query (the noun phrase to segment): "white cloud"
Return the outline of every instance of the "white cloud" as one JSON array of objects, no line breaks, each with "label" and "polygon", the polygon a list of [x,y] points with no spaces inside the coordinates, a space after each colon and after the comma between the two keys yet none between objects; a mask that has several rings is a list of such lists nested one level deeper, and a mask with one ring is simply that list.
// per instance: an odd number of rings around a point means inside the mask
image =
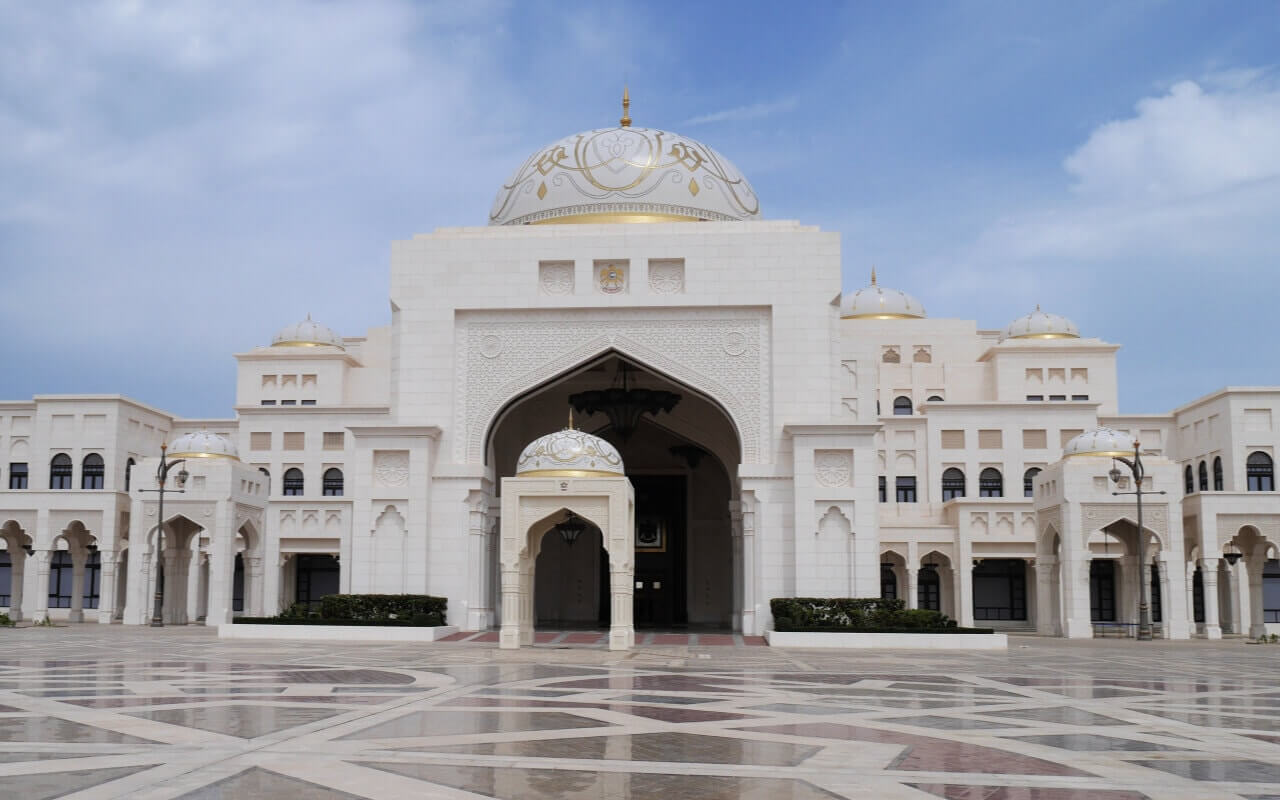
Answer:
[{"label": "white cloud", "polygon": [[732,108],[697,116],[683,122],[682,125],[689,126],[732,121],[745,121],[758,119],[791,111],[797,107],[798,101],[793,97],[776,102],[768,103],[759,103]]},{"label": "white cloud", "polygon": [[1134,117],[1101,125],[1063,164],[1075,180],[1075,191],[1092,198],[1164,201],[1226,190],[1251,182],[1280,178],[1280,89],[1268,83],[1260,71],[1241,71],[1213,76],[1218,89],[1207,92],[1195,82],[1183,81],[1173,86],[1166,95],[1140,100]]}]

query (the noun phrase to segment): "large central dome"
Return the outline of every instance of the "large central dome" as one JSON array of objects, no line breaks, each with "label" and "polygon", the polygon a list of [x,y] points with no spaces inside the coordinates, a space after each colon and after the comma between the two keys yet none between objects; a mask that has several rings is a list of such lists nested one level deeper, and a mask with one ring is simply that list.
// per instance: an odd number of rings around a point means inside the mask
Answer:
[{"label": "large central dome", "polygon": [[499,190],[490,214],[491,225],[512,225],[546,223],[591,223],[749,220],[759,218],[759,203],[753,188],[731,162],[702,142],[663,130],[631,127],[627,109],[629,101],[624,98],[624,115],[618,127],[584,131],[554,142],[531,155]]}]

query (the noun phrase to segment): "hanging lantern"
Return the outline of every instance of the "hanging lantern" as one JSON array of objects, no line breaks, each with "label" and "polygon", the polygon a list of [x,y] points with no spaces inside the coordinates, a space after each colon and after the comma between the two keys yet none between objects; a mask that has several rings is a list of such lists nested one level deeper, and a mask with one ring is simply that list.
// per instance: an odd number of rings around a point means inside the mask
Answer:
[{"label": "hanging lantern", "polygon": [[656,415],[660,412],[670,413],[681,400],[681,395],[663,390],[630,387],[629,374],[633,369],[626,361],[621,361],[613,385],[606,389],[592,390],[575,393],[569,397],[569,402],[574,409],[585,414],[603,413],[608,417],[612,429],[622,441],[627,441],[634,432],[642,414]]},{"label": "hanging lantern", "polygon": [[585,530],[587,526],[587,522],[570,511],[566,511],[564,520],[557,525],[556,529],[567,545],[571,547]]}]

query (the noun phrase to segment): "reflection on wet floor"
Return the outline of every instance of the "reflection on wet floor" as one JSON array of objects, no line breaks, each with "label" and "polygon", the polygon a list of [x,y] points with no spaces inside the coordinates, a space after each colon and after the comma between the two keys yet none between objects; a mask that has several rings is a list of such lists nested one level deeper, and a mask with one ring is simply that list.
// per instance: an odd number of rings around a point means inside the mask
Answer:
[{"label": "reflection on wet floor", "polygon": [[653,762],[732,764],[753,764],[759,766],[795,766],[819,751],[816,746],[681,733],[644,734],[522,741],[433,747],[431,752],[460,752],[523,757],[626,760]]},{"label": "reflection on wet floor", "polygon": [[250,800],[254,798],[288,798],[292,800],[362,800],[357,796],[259,768],[251,768],[181,796],[176,800]]},{"label": "reflection on wet floor", "polygon": [[141,712],[127,712],[132,716],[142,717],[150,720],[242,738],[253,738],[329,718],[342,712],[330,710],[242,704],[219,706],[204,706],[195,708],[165,709]]},{"label": "reflection on wet floor", "polygon": [[53,743],[64,742],[122,744],[148,744],[150,740],[72,721],[48,716],[35,716],[18,718],[0,718],[0,741],[22,743],[48,742]]},{"label": "reflection on wet floor", "polygon": [[340,738],[352,740],[419,737],[524,731],[558,730],[607,726],[609,723],[571,714],[558,712],[466,711],[434,710],[414,712]]},{"label": "reflection on wet floor", "polygon": [[826,791],[800,780],[719,776],[613,772],[596,772],[538,769],[427,765],[360,762],[362,766],[370,767],[504,800],[598,800],[602,798],[668,798],[684,800],[841,800],[841,796]]}]

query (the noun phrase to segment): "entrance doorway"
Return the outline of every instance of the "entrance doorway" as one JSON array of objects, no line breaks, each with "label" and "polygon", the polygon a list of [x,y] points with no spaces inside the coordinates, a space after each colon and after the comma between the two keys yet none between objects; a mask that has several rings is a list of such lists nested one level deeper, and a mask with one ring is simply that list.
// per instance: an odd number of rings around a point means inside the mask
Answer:
[{"label": "entrance doorway", "polygon": [[[730,511],[741,447],[734,423],[717,403],[702,394],[617,353],[609,353],[553,379],[511,402],[499,415],[488,437],[489,455],[499,487],[501,477],[514,475],[518,455],[531,440],[567,425],[571,395],[610,386],[624,361],[630,385],[679,395],[679,402],[668,412],[642,414],[627,437],[619,434],[606,412],[574,413],[574,427],[605,439],[618,450],[635,493],[634,618],[636,627],[732,629],[735,609],[734,558]],[[552,533],[544,537],[535,567],[535,624],[544,628],[606,626],[610,611],[610,580],[607,556],[601,551],[598,532],[590,543],[586,534],[571,548]]]},{"label": "entrance doorway", "polygon": [[1090,596],[1091,620],[1095,622],[1113,622],[1117,620],[1116,603],[1116,576],[1115,561],[1111,559],[1095,559],[1090,560]]}]

